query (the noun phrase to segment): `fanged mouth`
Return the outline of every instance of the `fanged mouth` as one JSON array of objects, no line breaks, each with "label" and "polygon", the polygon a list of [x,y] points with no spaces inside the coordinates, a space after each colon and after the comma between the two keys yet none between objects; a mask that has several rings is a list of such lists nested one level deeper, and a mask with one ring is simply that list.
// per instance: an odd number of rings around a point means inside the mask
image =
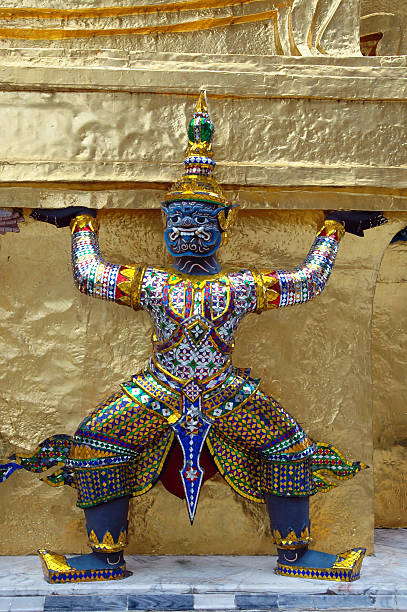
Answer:
[{"label": "fanged mouth", "polygon": [[196,227],[185,229],[183,228],[173,227],[169,234],[169,240],[174,241],[182,237],[194,237],[202,239],[205,241],[209,241],[211,238],[211,234],[202,227]]}]

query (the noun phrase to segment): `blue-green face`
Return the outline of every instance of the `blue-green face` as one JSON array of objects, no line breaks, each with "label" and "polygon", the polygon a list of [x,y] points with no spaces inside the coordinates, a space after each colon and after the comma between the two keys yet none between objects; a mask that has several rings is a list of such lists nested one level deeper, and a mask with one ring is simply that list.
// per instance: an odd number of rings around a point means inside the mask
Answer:
[{"label": "blue-green face", "polygon": [[174,202],[162,207],[166,217],[166,227],[164,235],[166,246],[171,255],[175,257],[187,256],[194,257],[207,257],[216,253],[221,243],[222,233],[218,220],[218,215],[222,208],[215,204],[199,202],[188,202]]}]

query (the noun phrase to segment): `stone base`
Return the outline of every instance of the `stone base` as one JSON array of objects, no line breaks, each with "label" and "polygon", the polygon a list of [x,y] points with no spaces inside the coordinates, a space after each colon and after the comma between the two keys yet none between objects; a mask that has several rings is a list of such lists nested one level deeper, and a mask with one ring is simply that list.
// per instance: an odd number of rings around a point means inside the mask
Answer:
[{"label": "stone base", "polygon": [[0,557],[0,611],[48,612],[72,610],[96,612],[138,610],[296,610],[337,610],[341,609],[366,610],[407,610],[407,529],[387,530],[376,530],[376,554],[364,561],[361,579],[351,584],[279,577],[274,574],[276,557],[262,556],[127,556],[128,569],[134,573],[124,581],[74,584],[50,585],[43,580],[40,561],[38,557]]}]

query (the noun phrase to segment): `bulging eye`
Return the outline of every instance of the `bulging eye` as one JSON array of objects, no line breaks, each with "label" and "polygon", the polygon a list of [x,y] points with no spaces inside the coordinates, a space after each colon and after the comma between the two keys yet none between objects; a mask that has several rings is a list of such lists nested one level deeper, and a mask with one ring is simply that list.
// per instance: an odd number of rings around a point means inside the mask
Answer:
[{"label": "bulging eye", "polygon": [[177,215],[171,215],[170,218],[171,222],[174,223],[178,223],[180,219],[180,215],[176,214]]},{"label": "bulging eye", "polygon": [[207,217],[202,215],[198,215],[197,217],[196,215],[196,222],[201,225],[207,223]]}]

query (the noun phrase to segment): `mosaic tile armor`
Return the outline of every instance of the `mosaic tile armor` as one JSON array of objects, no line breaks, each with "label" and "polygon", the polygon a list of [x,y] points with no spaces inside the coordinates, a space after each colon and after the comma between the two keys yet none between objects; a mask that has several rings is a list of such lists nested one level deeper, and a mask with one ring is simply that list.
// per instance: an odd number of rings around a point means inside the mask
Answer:
[{"label": "mosaic tile armor", "polygon": [[242,318],[247,314],[309,301],[323,290],[332,269],[343,227],[336,221],[326,221],[303,264],[291,271],[246,269],[224,272],[208,277],[185,276],[173,270],[144,266],[118,266],[104,261],[99,250],[95,219],[85,216],[76,217],[72,224],[72,260],[75,283],[83,293],[147,311],[154,322],[153,349],[147,368],[122,385],[122,390],[101,403],[81,424],[75,436],[67,464],[79,493],[78,505],[88,507],[126,494],[139,495],[150,489],[159,476],[167,454],[175,436],[182,448],[184,459],[182,478],[191,522],[195,514],[203,473],[199,460],[203,445],[207,446],[225,480],[240,494],[254,501],[263,502],[265,492],[281,495],[309,496],[317,491],[315,457],[321,458],[321,451],[278,403],[259,389],[259,381],[251,378],[249,370],[233,368],[231,359],[235,332]]}]

